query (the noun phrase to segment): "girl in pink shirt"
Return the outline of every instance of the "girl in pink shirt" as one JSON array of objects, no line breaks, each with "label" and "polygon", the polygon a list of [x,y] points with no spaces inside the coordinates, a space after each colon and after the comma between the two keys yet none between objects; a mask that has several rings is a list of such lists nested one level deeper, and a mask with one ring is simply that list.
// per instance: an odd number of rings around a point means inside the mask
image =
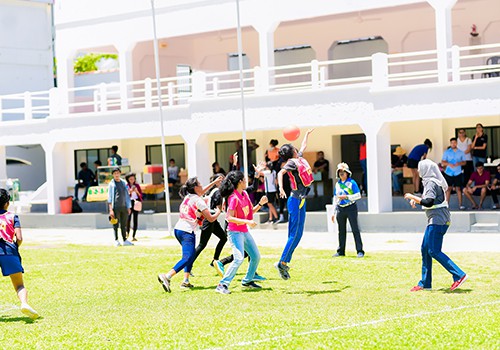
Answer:
[{"label": "girl in pink shirt", "polygon": [[21,311],[26,315],[32,319],[37,319],[39,315],[27,302],[27,292],[23,282],[23,276],[24,270],[21,264],[21,257],[19,253],[19,248],[23,240],[20,223],[18,217],[14,214],[7,211],[10,203],[10,194],[4,189],[0,189],[0,265],[3,276],[9,276],[21,302]]},{"label": "girl in pink shirt", "polygon": [[254,228],[257,224],[253,219],[253,214],[260,209],[263,205],[267,203],[267,197],[263,196],[254,208],[245,189],[247,184],[241,171],[231,171],[222,182],[220,190],[223,197],[228,199],[226,208],[227,212],[226,219],[228,222],[228,239],[232,247],[232,251],[234,259],[216,288],[216,291],[222,294],[230,294],[229,285],[234,278],[240,265],[243,263],[245,250],[248,253],[250,261],[246,276],[242,279],[242,285],[244,288],[259,289],[262,288],[254,282],[255,275],[260,259],[260,254],[258,248],[249,231],[248,227]]}]

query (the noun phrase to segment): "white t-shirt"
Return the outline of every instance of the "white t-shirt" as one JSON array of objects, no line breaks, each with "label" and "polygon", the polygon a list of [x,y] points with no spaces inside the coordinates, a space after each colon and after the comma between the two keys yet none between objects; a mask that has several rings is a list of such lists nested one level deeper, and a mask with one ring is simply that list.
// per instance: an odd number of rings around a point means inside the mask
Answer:
[{"label": "white t-shirt", "polygon": [[187,232],[193,232],[199,227],[198,218],[201,218],[203,210],[208,209],[208,205],[204,199],[195,194],[188,194],[183,200],[180,206],[179,211],[179,220],[175,226],[175,229]]},{"label": "white t-shirt", "polygon": [[273,170],[266,170],[262,172],[264,175],[264,181],[266,193],[268,193],[277,192],[276,183],[276,172]]},{"label": "white t-shirt", "polygon": [[471,161],[472,159],[472,157],[471,152],[467,153],[466,154],[465,152],[472,143],[471,139],[467,137],[466,137],[464,141],[462,143],[458,137],[457,140],[457,148],[465,153],[465,154],[465,160],[467,161]]}]

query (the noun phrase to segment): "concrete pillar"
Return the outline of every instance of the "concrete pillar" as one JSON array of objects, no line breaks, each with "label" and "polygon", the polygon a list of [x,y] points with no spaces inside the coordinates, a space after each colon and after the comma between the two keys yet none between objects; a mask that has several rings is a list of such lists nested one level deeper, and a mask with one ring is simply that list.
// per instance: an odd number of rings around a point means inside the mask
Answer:
[{"label": "concrete pillar", "polygon": [[427,0],[430,5],[434,8],[435,12],[436,38],[436,44],[438,64],[438,77],[439,83],[446,83],[448,80],[448,67],[452,68],[449,59],[451,56],[448,52],[452,45],[452,16],[451,12],[454,5],[456,4],[457,0]]},{"label": "concrete pillar", "polygon": [[58,114],[65,114],[69,113],[69,103],[72,103],[74,99],[73,97],[73,93],[69,94],[68,89],[74,88],[74,65],[75,51],[58,51],[56,55],[57,63],[57,87],[59,88],[59,92],[60,104]]},{"label": "concrete pillar", "polygon": [[49,216],[60,213],[60,208],[59,197],[67,195],[67,190],[68,182],[66,169],[70,166],[66,161],[66,156],[64,152],[64,144],[49,142],[43,142],[42,146],[45,152],[46,164],[47,203]]},{"label": "concrete pillar", "polygon": [[4,146],[0,146],[0,179],[6,179],[7,177],[6,157],[6,147]]},{"label": "concrete pillar", "polygon": [[133,81],[133,50],[137,44],[121,43],[116,45],[118,50],[120,81],[120,90],[121,110],[127,110],[129,105],[128,99],[132,97],[131,94],[132,86],[126,83]]},{"label": "concrete pillar", "polygon": [[264,81],[264,88],[270,84],[274,84],[274,78],[271,77],[275,74],[269,74],[269,67],[275,66],[274,53],[274,33],[280,22],[278,21],[272,21],[274,22],[262,23],[257,24],[259,25],[254,25],[254,27],[257,31],[259,35],[259,65],[261,69],[264,76],[268,75],[269,79]]},{"label": "concrete pillar", "polygon": [[391,176],[390,127],[388,123],[367,123],[361,126],[366,136],[367,164],[368,209],[370,213],[392,212],[392,195]]},{"label": "concrete pillar", "polygon": [[212,174],[211,169],[210,154],[209,150],[210,146],[209,140],[207,134],[196,134],[183,134],[183,137],[186,143],[187,151],[187,165],[188,177],[192,177],[197,176],[200,182],[204,185],[208,184],[210,177]]}]

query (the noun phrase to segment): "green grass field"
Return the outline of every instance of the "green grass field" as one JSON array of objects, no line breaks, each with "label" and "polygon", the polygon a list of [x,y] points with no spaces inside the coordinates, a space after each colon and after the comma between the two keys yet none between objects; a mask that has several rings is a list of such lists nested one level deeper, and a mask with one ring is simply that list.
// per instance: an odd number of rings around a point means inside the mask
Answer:
[{"label": "green grass field", "polygon": [[291,280],[281,281],[272,265],[280,252],[275,249],[261,249],[262,259],[258,272],[268,278],[262,291],[243,291],[239,283],[247,266],[246,261],[231,287],[232,295],[219,295],[214,290],[219,278],[209,265],[212,247],[202,253],[193,270],[195,277],[190,281],[197,287],[190,291],[180,291],[181,275],[174,277],[172,294],[165,293],[156,279],[158,273],[167,271],[180,257],[180,248],[133,247],[41,246],[27,245],[22,250],[26,284],[30,293],[30,303],[43,317],[33,322],[13,307],[19,305],[8,278],[2,278],[0,292],[0,348],[27,348],[48,349],[71,348],[193,349],[242,347],[272,349],[387,349],[414,348],[438,349],[443,348],[500,349],[500,254],[456,253],[450,256],[471,276],[461,289],[450,293],[451,278],[436,262],[434,266],[434,290],[414,293],[408,291],[419,280],[420,258],[418,253],[384,253],[368,254],[363,260],[352,257],[332,259],[332,251],[297,250],[292,263]]}]

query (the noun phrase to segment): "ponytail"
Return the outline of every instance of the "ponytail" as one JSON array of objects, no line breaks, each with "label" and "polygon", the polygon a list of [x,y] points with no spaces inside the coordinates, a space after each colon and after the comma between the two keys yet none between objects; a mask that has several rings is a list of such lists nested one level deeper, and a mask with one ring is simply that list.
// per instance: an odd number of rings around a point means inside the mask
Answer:
[{"label": "ponytail", "polygon": [[181,198],[183,198],[189,194],[195,194],[195,188],[198,184],[198,178],[196,177],[191,177],[193,178],[189,178],[184,185],[180,187],[179,194]]}]

